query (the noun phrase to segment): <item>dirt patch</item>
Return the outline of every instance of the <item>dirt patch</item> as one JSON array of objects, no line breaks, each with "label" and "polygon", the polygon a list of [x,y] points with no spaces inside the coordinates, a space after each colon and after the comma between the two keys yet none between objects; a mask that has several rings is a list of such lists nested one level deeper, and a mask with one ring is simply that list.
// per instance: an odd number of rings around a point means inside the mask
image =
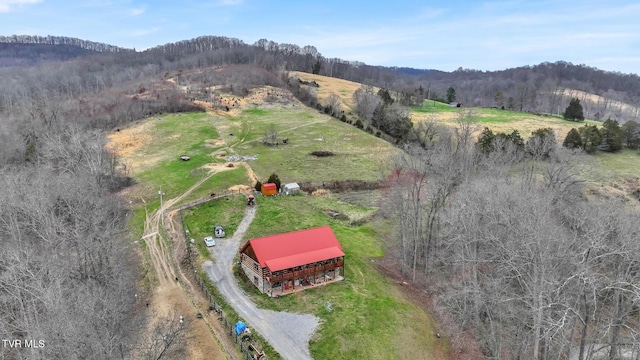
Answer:
[{"label": "dirt patch", "polygon": [[218,138],[220,139],[209,139],[205,140],[205,146],[208,147],[213,148],[217,148],[226,146],[226,142],[222,139]]},{"label": "dirt patch", "polygon": [[314,156],[319,157],[327,157],[334,156],[334,153],[330,151],[314,151],[308,154]]},{"label": "dirt patch", "polygon": [[[208,170],[210,174],[233,169],[236,165],[237,167],[238,163],[209,163],[202,166],[200,167]],[[229,167],[228,164],[232,164],[235,166],[233,167]]]},{"label": "dirt patch", "polygon": [[214,157],[218,157],[222,158],[226,157],[227,153],[224,149],[220,149],[220,150],[215,151],[210,154],[210,156]]},{"label": "dirt patch", "polygon": [[251,187],[247,185],[235,185],[227,189],[230,191],[238,191],[238,192],[250,194],[254,189]]},{"label": "dirt patch", "polygon": [[152,138],[149,132],[153,126],[152,122],[147,121],[136,123],[127,128],[119,128],[112,132],[108,136],[109,142],[106,146],[107,150],[119,157],[125,158],[129,158],[133,155],[148,142],[151,141]]},{"label": "dirt patch", "polygon": [[258,180],[257,176],[251,167],[245,162],[241,162],[240,164],[245,167],[245,168],[250,179],[253,184],[254,182],[254,184],[258,182]]},{"label": "dirt patch", "polygon": [[637,201],[640,201],[640,178],[634,177],[617,181],[609,185],[601,184],[598,186],[591,187],[587,192],[588,195],[609,199],[616,199],[625,202],[631,201],[630,205],[637,205]]}]

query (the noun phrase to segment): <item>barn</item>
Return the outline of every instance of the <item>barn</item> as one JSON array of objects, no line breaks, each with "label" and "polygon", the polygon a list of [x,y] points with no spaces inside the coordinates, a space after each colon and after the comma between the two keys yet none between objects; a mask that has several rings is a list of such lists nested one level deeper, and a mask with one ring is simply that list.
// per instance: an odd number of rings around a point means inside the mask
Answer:
[{"label": "barn", "polygon": [[261,185],[261,192],[263,196],[269,196],[276,195],[277,193],[277,187],[275,183],[265,183]]},{"label": "barn", "polygon": [[343,280],[344,272],[344,259],[345,255],[340,244],[329,226],[315,228],[253,239],[246,242],[240,249],[240,263],[244,273],[261,292],[273,297],[303,290],[307,288]]}]

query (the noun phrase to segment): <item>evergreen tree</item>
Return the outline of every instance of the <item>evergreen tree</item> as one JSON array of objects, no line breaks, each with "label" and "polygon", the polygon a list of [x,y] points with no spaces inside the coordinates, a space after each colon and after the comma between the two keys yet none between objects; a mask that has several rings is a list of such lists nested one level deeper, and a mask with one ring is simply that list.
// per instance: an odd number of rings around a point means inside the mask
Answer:
[{"label": "evergreen tree", "polygon": [[454,88],[453,87],[449,87],[447,90],[446,98],[448,103],[451,103],[456,101],[456,92]]},{"label": "evergreen tree", "polygon": [[627,147],[630,149],[638,149],[640,146],[640,125],[637,121],[630,120],[625,123],[622,127],[623,138]]},{"label": "evergreen tree", "polygon": [[320,60],[317,60],[315,64],[312,67],[312,73],[315,74],[319,74],[321,69],[321,64]]},{"label": "evergreen tree", "polygon": [[582,148],[582,141],[581,136],[578,130],[574,128],[572,128],[567,135],[564,140],[562,146],[568,148],[572,149],[573,148]]},{"label": "evergreen tree", "polygon": [[385,106],[389,106],[389,105],[393,104],[394,100],[387,89],[380,89],[377,94],[378,94],[383,101]]},{"label": "evergreen tree", "polygon": [[606,146],[605,151],[616,152],[622,149],[623,134],[622,129],[619,125],[617,121],[612,119],[608,119],[603,123],[603,127],[601,133],[603,142]]},{"label": "evergreen tree", "polygon": [[573,98],[563,114],[563,118],[568,120],[575,121],[584,121],[583,107],[580,103],[579,99]]},{"label": "evergreen tree", "polygon": [[515,104],[515,99],[513,97],[509,97],[507,101],[507,108],[510,110],[514,110],[516,105]]},{"label": "evergreen tree", "polygon": [[478,149],[479,147],[480,152],[487,154],[493,151],[493,141],[495,137],[495,134],[487,127],[485,127],[479,137],[477,143]]},{"label": "evergreen tree", "polygon": [[513,130],[511,134],[509,134],[507,138],[519,149],[520,149],[524,148],[525,142],[524,144],[524,140],[517,130]]},{"label": "evergreen tree", "polygon": [[504,96],[502,92],[500,91],[498,91],[494,97],[495,105],[498,108],[504,108]]},{"label": "evergreen tree", "polygon": [[599,146],[602,142],[602,137],[600,131],[596,125],[586,125],[578,130],[580,134],[582,143],[583,150],[589,154],[595,153]]},{"label": "evergreen tree", "polygon": [[280,191],[281,183],[281,182],[277,174],[273,173],[272,173],[268,179],[267,183],[274,183],[276,186],[278,192]]}]

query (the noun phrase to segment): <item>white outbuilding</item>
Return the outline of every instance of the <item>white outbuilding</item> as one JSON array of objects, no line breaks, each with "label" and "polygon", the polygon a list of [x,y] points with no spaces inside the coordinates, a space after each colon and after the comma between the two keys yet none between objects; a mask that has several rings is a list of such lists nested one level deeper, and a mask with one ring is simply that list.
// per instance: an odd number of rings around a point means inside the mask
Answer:
[{"label": "white outbuilding", "polygon": [[288,183],[282,186],[282,190],[283,194],[287,195],[291,195],[299,192],[300,190],[300,186],[296,183]]}]

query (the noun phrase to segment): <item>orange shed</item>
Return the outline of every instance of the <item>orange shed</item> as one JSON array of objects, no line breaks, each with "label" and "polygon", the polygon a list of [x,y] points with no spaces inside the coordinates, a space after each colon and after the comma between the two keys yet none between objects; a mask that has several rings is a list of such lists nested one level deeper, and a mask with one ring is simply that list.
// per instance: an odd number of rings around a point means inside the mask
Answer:
[{"label": "orange shed", "polygon": [[276,195],[277,193],[277,187],[275,183],[263,183],[261,187],[261,192],[263,196],[267,196]]}]

